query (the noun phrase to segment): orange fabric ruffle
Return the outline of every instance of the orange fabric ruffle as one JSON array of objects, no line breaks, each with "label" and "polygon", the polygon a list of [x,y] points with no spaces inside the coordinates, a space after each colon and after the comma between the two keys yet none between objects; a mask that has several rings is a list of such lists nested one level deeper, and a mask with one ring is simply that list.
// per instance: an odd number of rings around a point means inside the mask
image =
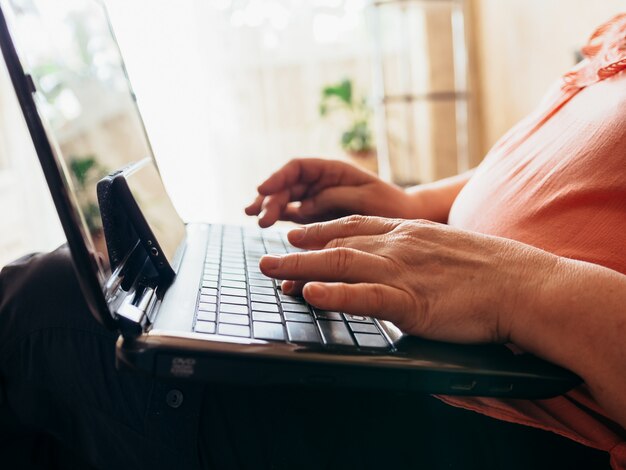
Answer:
[{"label": "orange fabric ruffle", "polygon": [[626,13],[618,15],[602,25],[594,32],[586,46],[581,50],[587,60],[578,67],[564,76],[564,89],[580,89],[612,76],[621,71],[626,69]]}]

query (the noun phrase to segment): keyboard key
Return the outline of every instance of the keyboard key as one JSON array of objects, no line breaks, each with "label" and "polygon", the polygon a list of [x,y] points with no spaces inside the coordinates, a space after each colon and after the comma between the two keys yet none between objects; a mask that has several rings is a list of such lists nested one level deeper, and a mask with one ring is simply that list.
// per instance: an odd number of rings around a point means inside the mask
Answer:
[{"label": "keyboard key", "polygon": [[282,254],[286,253],[286,250],[284,246],[281,241],[277,241],[275,242],[271,241],[267,241],[266,244],[267,252],[273,254]]},{"label": "keyboard key", "polygon": [[270,278],[261,273],[257,273],[251,272],[248,277],[252,280],[252,279],[261,280],[269,280]]},{"label": "keyboard key", "polygon": [[195,325],[194,331],[196,332],[208,334],[214,334],[216,330],[216,325],[214,322],[204,321],[197,321]]},{"label": "keyboard key", "polygon": [[283,292],[279,292],[278,294],[281,302],[289,303],[304,304],[305,302],[303,298],[301,297],[290,296],[282,293]]},{"label": "keyboard key", "polygon": [[234,314],[228,313],[220,313],[219,320],[220,324],[225,323],[231,324],[248,325],[249,323],[249,317],[245,315]]},{"label": "keyboard key", "polygon": [[344,314],[345,318],[350,322],[372,323],[374,323],[372,319],[368,317],[363,316],[355,315]]},{"label": "keyboard key", "polygon": [[228,240],[224,240],[222,250],[222,254],[221,258],[223,262],[244,262],[243,247],[242,243],[238,242],[234,243],[230,243]]},{"label": "keyboard key", "polygon": [[221,295],[220,298],[221,303],[242,305],[247,305],[247,299],[244,297],[240,297],[225,295]]},{"label": "keyboard key", "polygon": [[309,313],[309,309],[307,305],[305,304],[282,303],[282,307],[283,311],[302,313]]},{"label": "keyboard key", "polygon": [[252,294],[251,295],[251,301],[254,302],[261,302],[266,303],[277,304],[276,296],[272,295]]},{"label": "keyboard key", "polygon": [[354,322],[349,324],[350,329],[355,333],[363,333],[376,334],[380,334],[378,329],[375,324],[362,323],[358,323]]},{"label": "keyboard key", "polygon": [[201,294],[206,295],[217,296],[217,289],[215,288],[207,288],[203,287],[201,290]]},{"label": "keyboard key", "polygon": [[216,296],[204,295],[200,295],[199,302],[208,303],[217,303],[217,298]]},{"label": "keyboard key", "polygon": [[215,312],[216,312],[218,306],[214,303],[210,303],[200,302],[198,305],[198,311]]},{"label": "keyboard key", "polygon": [[282,323],[282,319],[280,315],[278,313],[260,312],[253,312],[252,315],[254,321],[258,321],[278,323]]},{"label": "keyboard key", "polygon": [[227,324],[221,323],[218,328],[219,334],[229,336],[250,337],[250,326]]},{"label": "keyboard key", "polygon": [[202,287],[205,288],[210,288],[217,289],[218,285],[218,282],[216,281],[211,281],[203,280],[202,283]]},{"label": "keyboard key", "polygon": [[204,274],[203,279],[203,280],[208,281],[213,281],[217,282],[218,280],[218,275],[216,274]]},{"label": "keyboard key", "polygon": [[268,278],[264,279],[250,279],[249,282],[251,286],[266,287],[274,287],[272,280]]},{"label": "keyboard key", "polygon": [[238,288],[222,287],[220,291],[221,295],[229,295],[241,297],[247,297],[247,291],[245,288],[243,289]]},{"label": "keyboard key", "polygon": [[222,266],[222,273],[224,277],[226,274],[233,275],[245,275],[245,269],[242,267],[235,268],[235,267],[224,266],[223,268]]},{"label": "keyboard key", "polygon": [[242,315],[249,315],[249,310],[247,305],[222,304],[221,304],[219,309],[220,313],[230,313]]},{"label": "keyboard key", "polygon": [[230,280],[233,281],[244,282],[247,280],[246,279],[245,275],[241,274],[222,273],[222,279]]},{"label": "keyboard key", "polygon": [[214,311],[211,312],[207,311],[198,311],[197,316],[197,320],[211,322],[215,322],[216,320],[216,312]]},{"label": "keyboard key", "polygon": [[329,311],[318,309],[314,309],[315,314],[316,318],[321,319],[332,320],[336,320],[343,321],[343,319],[341,313],[333,311]]},{"label": "keyboard key", "polygon": [[221,258],[223,262],[236,262],[244,260],[243,251],[243,247],[242,243],[238,241],[232,244],[229,240],[224,240],[222,250],[222,254]]},{"label": "keyboard key", "polygon": [[223,279],[222,282],[222,287],[236,288],[241,289],[245,289],[246,287],[246,283],[241,281],[235,281],[227,279]]},{"label": "keyboard key", "polygon": [[298,322],[313,323],[313,319],[312,315],[309,314],[293,312],[285,311],[283,314],[286,321],[293,321]]},{"label": "keyboard key", "polygon": [[250,290],[251,294],[253,294],[274,295],[274,288],[272,287],[268,287],[250,286]]},{"label": "keyboard key", "polygon": [[265,303],[252,302],[251,306],[253,311],[259,311],[268,312],[279,313],[279,309],[278,305],[273,304]]},{"label": "keyboard key", "polygon": [[318,322],[323,339],[326,344],[333,345],[351,346],[355,344],[350,333],[345,323],[336,321],[319,320]]},{"label": "keyboard key", "polygon": [[284,332],[282,324],[274,323],[267,323],[255,321],[253,324],[253,336],[254,338],[270,340],[281,341],[285,340]]},{"label": "keyboard key", "polygon": [[388,349],[389,345],[384,337],[379,334],[375,334],[355,333],[355,337],[357,342],[359,346],[363,348],[384,349]]},{"label": "keyboard key", "polygon": [[320,343],[320,338],[318,334],[317,328],[313,324],[307,323],[287,322],[286,324],[289,340],[296,343]]}]

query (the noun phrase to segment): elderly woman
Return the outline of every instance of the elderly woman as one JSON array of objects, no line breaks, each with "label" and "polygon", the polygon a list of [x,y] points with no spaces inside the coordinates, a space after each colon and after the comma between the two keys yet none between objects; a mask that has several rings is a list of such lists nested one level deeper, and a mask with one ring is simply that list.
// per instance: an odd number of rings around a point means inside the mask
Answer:
[{"label": "elderly woman", "polygon": [[[461,342],[508,342],[577,372],[587,384],[559,398],[537,401],[445,398],[445,402],[501,419],[553,431],[583,444],[611,452],[615,467],[626,468],[626,282],[626,241],[626,13],[599,27],[583,51],[587,58],[555,85],[539,108],[502,138],[475,171],[404,191],[343,163],[308,159],[293,160],[258,187],[259,195],[246,212],[258,215],[260,226],[269,226],[279,219],[308,223],[347,214],[386,217],[353,217],[293,230],[289,239],[294,245],[314,251],[278,257],[266,256],[260,266],[266,274],[284,280],[283,291],[302,294],[311,304],[326,309],[374,315],[392,321],[408,333],[434,339]],[[540,250],[502,239],[521,241]]]},{"label": "elderly woman", "polygon": [[[289,240],[310,252],[263,258],[261,268],[267,274],[284,280],[285,293],[302,293],[311,304],[324,308],[376,315],[392,321],[407,332],[430,338],[463,342],[508,342],[577,372],[587,384],[557,399],[538,401],[388,395],[304,390],[262,390],[159,381],[114,370],[115,336],[103,330],[86,311],[66,249],[24,259],[4,269],[0,276],[0,367],[10,415],[27,429],[45,432],[97,468],[410,468],[445,469],[608,468],[626,469],[626,372],[626,71],[626,18],[624,14],[600,27],[585,50],[587,59],[560,81],[539,109],[503,138],[474,172],[404,192],[346,164],[321,160],[294,160],[265,181],[247,212],[266,227],[281,219],[309,223],[351,214],[359,215],[292,230]],[[172,390],[182,391],[185,401],[174,404],[167,398]],[[9,468],[25,466],[3,461],[8,451],[0,448],[0,461]]]}]

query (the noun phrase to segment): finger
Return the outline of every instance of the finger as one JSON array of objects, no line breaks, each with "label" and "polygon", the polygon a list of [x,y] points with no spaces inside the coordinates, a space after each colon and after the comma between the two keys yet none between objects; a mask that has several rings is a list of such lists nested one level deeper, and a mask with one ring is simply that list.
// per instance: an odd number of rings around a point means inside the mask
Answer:
[{"label": "finger", "polygon": [[262,211],[260,212],[258,222],[260,227],[265,228],[271,226],[279,219],[282,211],[289,201],[290,197],[290,192],[287,190],[265,197],[262,206]]},{"label": "finger", "polygon": [[[263,219],[267,218],[268,220],[263,222],[263,227],[271,226],[277,219],[286,220],[290,220],[290,218],[284,216],[285,210],[290,202],[299,200],[307,191],[306,185],[295,185],[295,186],[277,194],[269,196],[258,195],[254,202],[246,208],[247,215],[257,215]],[[269,217],[267,213],[267,208],[269,208]]]},{"label": "finger", "polygon": [[386,248],[388,244],[385,238],[380,235],[364,235],[362,236],[358,236],[342,238],[337,238],[333,239],[326,244],[323,249],[347,248],[370,253],[380,255],[383,248]]},{"label": "finger", "polygon": [[303,281],[295,281],[287,280],[282,282],[281,287],[281,291],[286,295],[297,297],[302,295],[302,289],[306,283]]},{"label": "finger", "polygon": [[324,167],[328,162],[327,160],[317,159],[293,159],[286,164],[280,169],[274,173],[258,187],[258,192],[263,195],[270,195],[283,190],[297,183],[304,182],[310,183],[318,180],[323,173]]},{"label": "finger", "polygon": [[301,215],[300,208],[301,203],[297,202],[295,203],[291,203],[286,206],[283,212],[283,219],[287,221],[293,222],[298,224],[302,224],[321,221],[328,219],[311,218],[305,217]]},{"label": "finger", "polygon": [[404,221],[377,217],[355,216],[350,216],[333,221],[313,224],[293,230],[288,233],[288,238],[289,242],[298,247],[312,249],[319,249],[323,247],[330,241],[336,238],[344,238],[354,236],[364,236],[379,235],[390,232]]},{"label": "finger", "polygon": [[303,200],[300,209],[301,215],[305,217],[314,217],[326,213],[336,211],[349,210],[353,213],[360,212],[361,203],[359,192],[353,187],[340,186],[338,187],[332,187],[325,189],[309,198]]},{"label": "finger", "polygon": [[257,215],[260,213],[265,196],[261,195],[257,195],[253,202],[245,208],[245,213],[250,216]]},{"label": "finger", "polygon": [[326,250],[294,253],[281,256],[267,255],[261,258],[260,265],[261,271],[267,276],[280,279],[310,281],[310,280],[327,281],[360,282],[377,282],[381,277],[389,275],[388,261],[381,257],[368,253],[344,248]]},{"label": "finger", "polygon": [[334,187],[326,189],[317,195],[304,199],[301,203],[288,205],[284,210],[281,218],[290,221],[302,224],[335,219],[344,215],[360,212],[361,203],[359,199],[359,195],[353,187]]},{"label": "finger", "polygon": [[304,184],[309,188],[313,187],[317,193],[326,187],[343,184],[348,185],[360,185],[372,180],[373,176],[343,162],[339,161],[315,158],[293,159],[272,175],[258,187],[258,193],[267,195],[279,192],[298,183]]},{"label": "finger", "polygon": [[305,300],[314,306],[324,310],[338,311],[354,315],[363,315],[391,321],[405,331],[413,329],[419,318],[419,313],[411,296],[403,290],[383,284],[375,283],[364,283],[354,284],[309,282],[304,286],[303,293]]}]

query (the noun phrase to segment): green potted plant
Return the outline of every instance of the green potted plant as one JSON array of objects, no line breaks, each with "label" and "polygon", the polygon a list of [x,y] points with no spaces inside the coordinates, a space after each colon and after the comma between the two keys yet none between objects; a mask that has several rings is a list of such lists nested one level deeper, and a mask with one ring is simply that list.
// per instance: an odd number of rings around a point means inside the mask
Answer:
[{"label": "green potted plant", "polygon": [[348,128],[341,134],[341,145],[344,150],[353,161],[369,170],[376,172],[377,166],[376,153],[371,125],[372,111],[365,96],[355,96],[352,80],[345,79],[338,83],[326,86],[322,89],[319,110],[320,116],[325,117],[332,113],[339,112],[346,114],[349,120]]}]

